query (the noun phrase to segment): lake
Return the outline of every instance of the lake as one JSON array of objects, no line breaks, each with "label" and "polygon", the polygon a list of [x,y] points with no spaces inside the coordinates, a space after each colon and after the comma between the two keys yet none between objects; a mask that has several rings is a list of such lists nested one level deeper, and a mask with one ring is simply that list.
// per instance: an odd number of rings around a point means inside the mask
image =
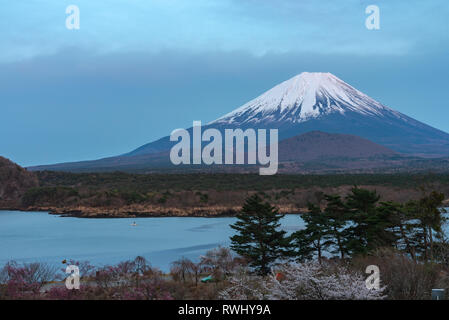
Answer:
[{"label": "lake", "polygon": [[[56,216],[43,212],[0,211],[0,266],[11,260],[19,262],[46,262],[60,265],[62,260],[69,259],[82,261],[87,260],[97,266],[117,263],[121,261],[132,259],[139,255],[148,259],[152,265],[164,271],[169,271],[170,263],[182,257],[198,260],[200,255],[213,248],[220,246],[229,246],[230,242],[229,238],[235,232],[228,226],[236,221],[234,217],[214,218],[174,217],[154,218],[120,218],[92,219]],[[282,221],[282,228],[288,232],[300,230],[304,225],[299,215],[286,215]],[[132,225],[136,221],[136,227]]]}]

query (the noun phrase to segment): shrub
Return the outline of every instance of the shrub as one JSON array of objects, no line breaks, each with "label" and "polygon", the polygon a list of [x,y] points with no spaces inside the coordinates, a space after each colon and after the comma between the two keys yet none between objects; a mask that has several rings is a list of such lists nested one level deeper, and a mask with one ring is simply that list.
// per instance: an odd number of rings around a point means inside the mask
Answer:
[{"label": "shrub", "polygon": [[3,284],[0,296],[4,299],[28,299],[39,295],[41,289],[45,283],[56,279],[56,268],[43,263],[32,263],[20,264],[13,262],[11,262],[6,264],[0,273],[2,282]]},{"label": "shrub", "polygon": [[369,265],[378,265],[380,272],[380,279],[382,284],[386,286],[386,293],[389,299],[396,300],[413,300],[430,299],[431,295],[431,289],[435,287],[441,271],[441,267],[435,264],[423,262],[415,261],[406,255],[391,249],[379,249],[373,256],[369,257],[355,259],[353,264],[360,269],[364,269]]}]

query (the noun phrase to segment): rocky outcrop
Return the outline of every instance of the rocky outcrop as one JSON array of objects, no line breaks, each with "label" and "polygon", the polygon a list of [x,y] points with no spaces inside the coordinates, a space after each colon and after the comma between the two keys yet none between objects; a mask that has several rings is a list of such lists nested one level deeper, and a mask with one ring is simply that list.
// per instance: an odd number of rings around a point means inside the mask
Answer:
[{"label": "rocky outcrop", "polygon": [[0,208],[16,208],[21,206],[21,198],[25,192],[31,188],[39,186],[38,178],[34,173],[30,172],[16,164],[5,158],[0,157]]}]

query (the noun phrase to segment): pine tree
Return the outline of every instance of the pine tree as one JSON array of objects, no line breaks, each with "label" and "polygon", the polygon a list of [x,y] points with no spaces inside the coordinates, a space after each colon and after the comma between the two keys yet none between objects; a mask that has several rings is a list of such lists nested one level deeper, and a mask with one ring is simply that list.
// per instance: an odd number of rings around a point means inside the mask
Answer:
[{"label": "pine tree", "polygon": [[303,261],[311,259],[316,255],[319,263],[321,263],[323,252],[327,250],[331,244],[329,229],[330,225],[326,215],[321,211],[320,207],[309,203],[308,208],[308,212],[301,215],[301,216],[307,227],[292,234],[293,242],[298,249],[297,256],[299,261]]},{"label": "pine tree", "polygon": [[403,211],[403,207],[401,204],[392,202],[381,202],[374,212],[367,218],[367,220],[369,227],[369,231],[368,248],[371,250],[382,247],[392,247],[399,249],[404,246],[409,249],[409,244],[408,240],[409,236],[406,227],[406,223],[405,219],[407,218]]},{"label": "pine tree", "polygon": [[264,275],[270,272],[270,266],[279,259],[291,255],[290,244],[290,240],[285,236],[286,232],[280,229],[280,220],[284,215],[280,214],[276,208],[265,202],[256,194],[248,198],[243,206],[241,211],[237,216],[237,221],[230,227],[238,232],[231,239],[231,248],[240,255],[248,259],[251,267],[254,267],[257,273]]},{"label": "pine tree", "polygon": [[324,197],[327,202],[324,212],[326,216],[328,224],[328,235],[332,242],[332,248],[331,253],[338,253],[341,259],[344,259],[348,252],[347,246],[348,242],[347,235],[348,237],[348,208],[344,203],[339,195],[325,195]]},{"label": "pine tree", "polygon": [[424,261],[433,261],[435,238],[442,239],[442,225],[445,220],[439,208],[441,206],[444,199],[444,194],[434,191],[432,191],[417,201],[411,201],[406,205],[409,212],[409,215],[415,219],[414,227],[415,231],[415,242],[417,245],[416,250]]},{"label": "pine tree", "polygon": [[376,247],[375,242],[377,238],[378,224],[380,222],[376,214],[376,205],[380,198],[376,191],[372,191],[365,189],[354,187],[346,199],[346,204],[349,209],[349,218],[353,224],[348,230],[348,248],[352,254],[365,254]]}]

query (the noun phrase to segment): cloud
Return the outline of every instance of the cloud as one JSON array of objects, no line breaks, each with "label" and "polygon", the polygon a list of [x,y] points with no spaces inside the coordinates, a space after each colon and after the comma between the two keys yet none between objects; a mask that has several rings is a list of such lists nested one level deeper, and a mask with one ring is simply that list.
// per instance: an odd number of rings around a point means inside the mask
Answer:
[{"label": "cloud", "polygon": [[162,52],[166,50],[180,50],[195,53],[244,51],[259,56],[269,53],[313,53],[374,54],[403,55],[411,52],[418,42],[426,41],[433,44],[448,40],[447,27],[448,5],[445,0],[426,2],[415,0],[405,2],[380,0],[376,2],[381,7],[381,31],[370,31],[365,28],[365,8],[371,1],[352,0],[341,2],[331,0],[315,1],[285,0],[281,1],[255,0],[131,0],[126,2],[119,0],[76,0],[81,12],[81,30],[71,32],[65,28],[65,7],[73,2],[68,0],[54,1],[30,1],[14,1],[0,11],[0,35],[4,49],[0,53],[0,61],[15,61],[45,54],[53,54],[69,46],[101,53],[146,51],[152,53]]}]

